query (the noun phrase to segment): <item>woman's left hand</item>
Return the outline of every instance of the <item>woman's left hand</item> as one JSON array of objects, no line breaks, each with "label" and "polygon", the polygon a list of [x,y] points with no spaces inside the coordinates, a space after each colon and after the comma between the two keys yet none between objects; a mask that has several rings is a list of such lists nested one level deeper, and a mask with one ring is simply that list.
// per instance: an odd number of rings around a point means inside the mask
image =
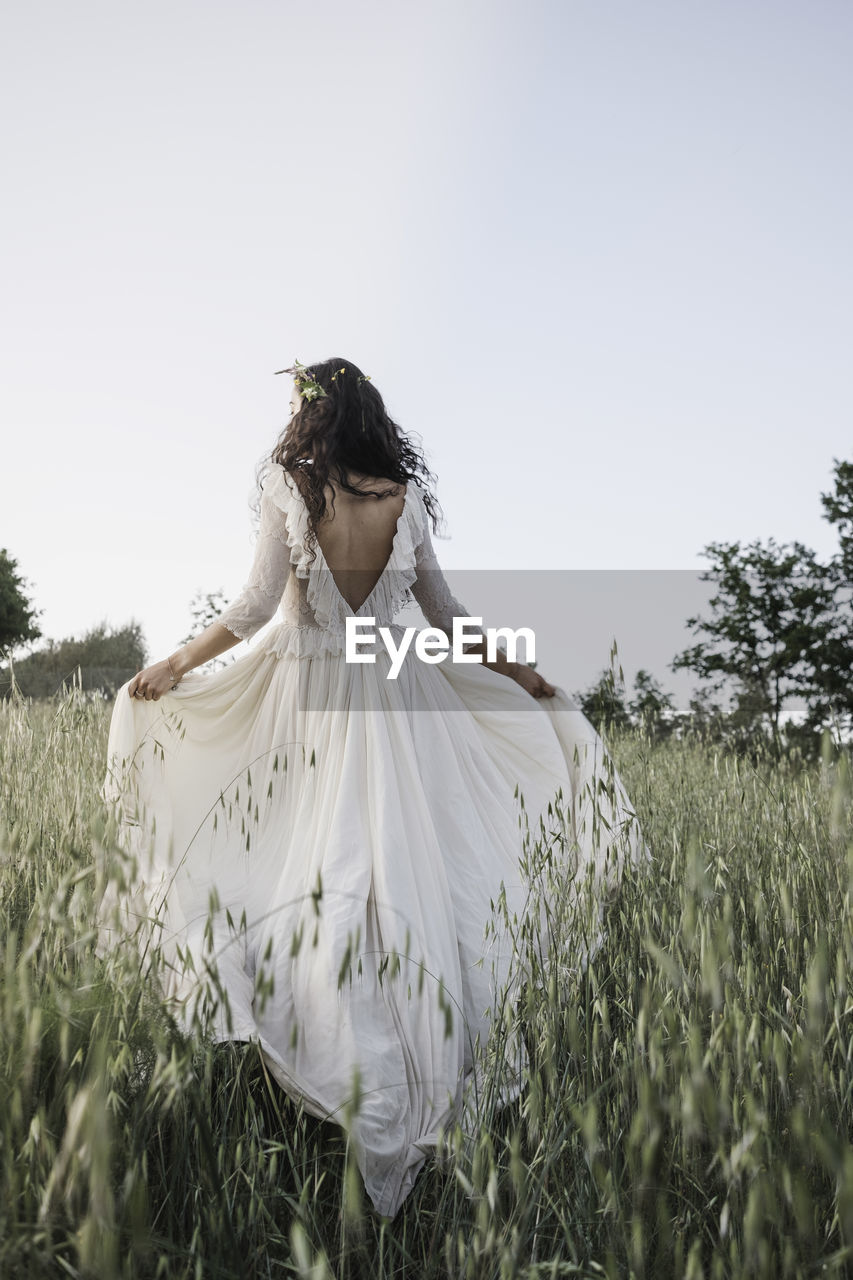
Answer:
[{"label": "woman's left hand", "polygon": [[130,697],[148,701],[157,701],[162,695],[170,690],[176,683],[167,658],[146,668],[135,676],[129,684],[128,691]]},{"label": "woman's left hand", "polygon": [[537,699],[544,697],[554,697],[557,688],[551,684],[537,671],[525,663],[514,663],[515,670],[509,674],[533,697]]}]

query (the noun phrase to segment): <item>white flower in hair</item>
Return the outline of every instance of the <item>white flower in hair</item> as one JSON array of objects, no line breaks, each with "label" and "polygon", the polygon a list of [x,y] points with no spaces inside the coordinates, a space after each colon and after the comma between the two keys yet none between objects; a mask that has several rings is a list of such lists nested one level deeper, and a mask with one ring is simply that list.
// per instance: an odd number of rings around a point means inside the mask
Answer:
[{"label": "white flower in hair", "polygon": [[308,368],[300,363],[297,358],[293,366],[275,373],[287,373],[293,376],[301,396],[307,400],[312,401],[318,398],[327,396],[327,392],[315,379]]}]

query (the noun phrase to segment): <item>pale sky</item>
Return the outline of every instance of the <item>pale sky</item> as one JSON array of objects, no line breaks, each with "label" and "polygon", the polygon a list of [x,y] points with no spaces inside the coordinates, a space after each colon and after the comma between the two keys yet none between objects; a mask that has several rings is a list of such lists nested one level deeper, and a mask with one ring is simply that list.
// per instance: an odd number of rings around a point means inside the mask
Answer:
[{"label": "pale sky", "polygon": [[[256,466],[287,421],[291,381],[273,370],[341,354],[370,374],[397,422],[423,439],[452,537],[435,545],[447,570],[699,570],[709,541],[797,538],[828,557],[836,547],[818,496],[831,487],[832,458],[851,458],[853,8],[844,0],[719,0],[703,5],[657,0],[428,0],[269,0],[128,4],[31,0],[5,7],[0,34],[2,200],[0,541],[20,563],[50,637],[79,633],[100,620],[142,622],[153,660],[170,652],[189,627],[188,604],[197,588],[236,596],[252,558],[249,500]],[[546,638],[580,680],[580,633],[612,630],[610,618],[584,617],[579,597],[563,604],[573,634]]]}]

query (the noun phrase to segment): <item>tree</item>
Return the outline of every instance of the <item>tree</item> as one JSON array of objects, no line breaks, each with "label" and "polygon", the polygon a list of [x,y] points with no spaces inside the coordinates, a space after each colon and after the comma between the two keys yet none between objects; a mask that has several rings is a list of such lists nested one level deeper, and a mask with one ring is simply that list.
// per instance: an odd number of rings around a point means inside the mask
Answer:
[{"label": "tree", "polygon": [[598,680],[585,691],[575,691],[573,695],[584,714],[596,729],[628,726],[631,722],[624,695],[624,683],[621,668],[617,677],[612,668],[603,670]]},{"label": "tree", "polygon": [[[192,622],[191,630],[179,643],[183,645],[188,643],[202,630],[216,621],[229,604],[222,587],[212,592],[204,593],[200,588],[191,600],[189,609]],[[215,670],[223,667],[234,660],[232,654],[227,658],[216,658],[205,664],[206,668]]]},{"label": "tree", "polygon": [[695,734],[706,741],[724,741],[727,721],[727,716],[720,704],[711,695],[710,689],[704,688],[696,691],[690,699],[687,710],[678,717],[679,737],[686,732]]},{"label": "tree", "polygon": [[98,691],[107,696],[114,696],[119,687],[147,663],[147,651],[139,622],[132,621],[121,628],[113,629],[103,622],[78,638],[71,637],[60,641],[50,641],[25,658],[0,670],[0,696],[8,694],[14,682],[26,697],[48,697],[79,679],[83,690]]},{"label": "tree", "polygon": [[824,518],[830,523],[836,526],[840,544],[840,552],[833,562],[837,567],[847,586],[853,585],[853,463],[834,459],[835,490],[828,494],[821,494],[821,501],[824,508]]},{"label": "tree", "polygon": [[202,630],[218,619],[221,614],[228,606],[229,602],[225,596],[223,588],[205,594],[200,588],[191,600],[189,608],[192,625],[189,634],[178,642],[185,645]]},{"label": "tree", "polygon": [[17,561],[12,558],[6,549],[0,549],[0,649],[12,649],[17,645],[37,639],[42,634],[35,621],[38,614],[26,596],[27,583],[17,572]]},{"label": "tree", "polygon": [[835,487],[833,492],[821,495],[825,517],[838,531],[840,549],[826,568],[832,586],[834,605],[833,624],[819,649],[815,651],[812,667],[812,692],[809,699],[808,725],[815,730],[831,724],[849,731],[853,723],[853,598],[853,463],[834,460]]},{"label": "tree", "polygon": [[814,667],[833,631],[835,594],[825,566],[820,564],[813,552],[798,542],[781,546],[771,539],[765,544],[757,540],[742,549],[740,543],[711,543],[703,550],[713,564],[700,578],[716,583],[717,591],[711,599],[712,618],[689,617],[687,624],[694,632],[704,632],[706,639],[675,657],[670,669],[690,668],[704,679],[714,680],[713,690],[721,690],[727,678],[735,680],[739,716],[751,719],[753,725],[770,729],[778,749],[781,712],[792,697],[814,694]]},{"label": "tree", "polygon": [[647,670],[641,669],[636,673],[634,697],[627,706],[633,720],[653,739],[662,739],[670,736],[675,726],[674,714],[675,708],[672,696],[664,692],[661,686]]}]

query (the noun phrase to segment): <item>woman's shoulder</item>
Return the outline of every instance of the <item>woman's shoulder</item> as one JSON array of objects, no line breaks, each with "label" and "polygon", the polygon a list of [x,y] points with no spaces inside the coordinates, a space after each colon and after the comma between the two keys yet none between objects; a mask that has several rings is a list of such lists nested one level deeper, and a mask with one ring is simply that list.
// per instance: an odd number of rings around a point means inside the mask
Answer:
[{"label": "woman's shoulder", "polygon": [[296,494],[297,490],[293,473],[287,471],[281,464],[273,462],[267,462],[260,476],[260,486],[262,493],[268,493],[272,495]]},{"label": "woman's shoulder", "polygon": [[268,463],[260,476],[260,490],[261,504],[276,507],[288,517],[293,517],[300,505],[300,493],[292,474],[276,463]]}]

